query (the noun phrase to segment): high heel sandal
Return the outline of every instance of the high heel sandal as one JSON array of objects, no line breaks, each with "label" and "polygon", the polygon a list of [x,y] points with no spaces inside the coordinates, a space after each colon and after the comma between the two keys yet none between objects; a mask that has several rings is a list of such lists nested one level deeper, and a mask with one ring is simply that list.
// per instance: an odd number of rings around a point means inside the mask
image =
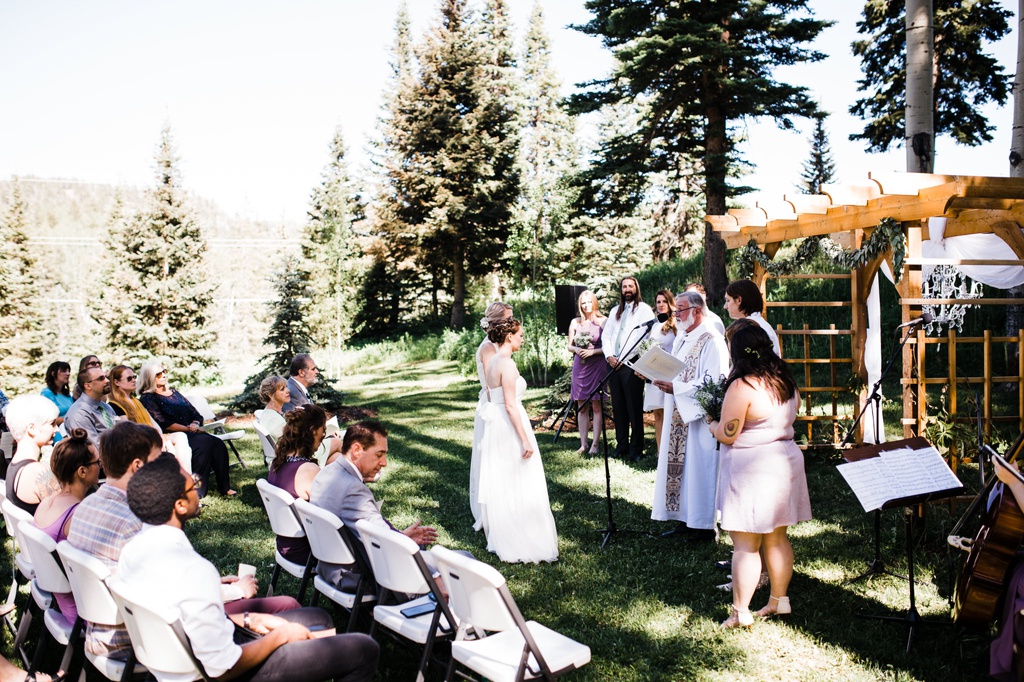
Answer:
[{"label": "high heel sandal", "polygon": [[741,609],[733,606],[731,616],[721,623],[721,629],[751,628],[755,621],[748,608]]},{"label": "high heel sandal", "polygon": [[792,612],[791,605],[788,596],[777,597],[773,595],[770,596],[768,604],[756,612],[757,617],[764,619],[773,617],[782,618],[789,616]]}]

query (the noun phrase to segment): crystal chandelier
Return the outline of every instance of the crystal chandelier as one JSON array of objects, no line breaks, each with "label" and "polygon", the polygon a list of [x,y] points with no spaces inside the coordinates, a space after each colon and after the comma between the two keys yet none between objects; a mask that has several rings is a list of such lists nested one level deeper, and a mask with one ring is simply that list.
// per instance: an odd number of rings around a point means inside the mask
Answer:
[{"label": "crystal chandelier", "polygon": [[[922,297],[938,299],[974,299],[982,297],[982,283],[973,281],[953,266],[944,264],[935,266],[930,276],[922,283]],[[932,316],[932,320],[924,327],[928,334],[940,331],[943,325],[956,328],[957,332],[962,332],[963,319],[967,309],[981,307],[977,305],[961,304],[940,304],[932,305],[924,304],[921,311]]]}]

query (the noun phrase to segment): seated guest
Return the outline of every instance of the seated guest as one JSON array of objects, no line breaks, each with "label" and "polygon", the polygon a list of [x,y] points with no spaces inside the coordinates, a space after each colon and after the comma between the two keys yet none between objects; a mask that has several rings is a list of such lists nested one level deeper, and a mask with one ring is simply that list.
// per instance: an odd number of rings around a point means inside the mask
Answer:
[{"label": "seated guest", "polygon": [[[39,505],[34,516],[34,524],[57,542],[66,540],[72,517],[80,503],[84,500],[90,489],[97,485],[99,480],[100,461],[96,450],[89,442],[85,431],[79,429],[73,431],[55,446],[50,458],[50,468],[60,486],[59,492],[44,499]],[[77,609],[71,593],[54,593],[60,611],[72,624],[77,616]]]},{"label": "seated guest", "polygon": [[[102,363],[96,355],[86,355],[80,361],[78,371],[78,375],[81,375],[86,369],[102,368]],[[73,390],[72,396],[75,401],[79,399],[84,391],[83,386],[79,383],[77,383]]]},{"label": "seated guest", "polygon": [[[181,623],[195,655],[211,678],[220,679],[316,681],[334,679],[352,681],[374,679],[379,653],[378,644],[365,634],[349,634],[315,638],[309,627],[333,628],[329,614],[317,608],[301,608],[274,616],[265,614],[225,615],[219,589],[219,576],[214,566],[195,551],[183,531],[185,523],[199,514],[199,498],[195,485],[172,458],[160,458],[142,468],[128,483],[128,503],[133,513],[148,526],[124,547],[119,561],[118,578],[158,606],[179,609]],[[234,643],[236,625],[264,636],[240,646]],[[159,682],[169,678],[159,673],[154,673]]]},{"label": "seated guest", "polygon": [[[326,420],[326,414],[323,409],[313,405],[307,405],[288,413],[285,425],[276,445],[276,456],[269,466],[268,482],[284,490],[297,499],[308,500],[313,481],[321,469],[313,459],[313,454],[323,438]],[[306,564],[310,555],[310,546],[307,537],[290,538],[278,536],[276,540],[278,550],[285,559],[300,564]]]},{"label": "seated guest", "polygon": [[42,447],[51,443],[56,428],[55,423],[58,413],[56,405],[39,395],[27,395],[14,398],[9,404],[6,415],[8,426],[17,444],[16,453],[8,467],[6,478],[6,496],[17,506],[33,515],[42,500],[59,491],[59,487],[48,467],[40,462]]},{"label": "seated guest", "polygon": [[63,423],[65,415],[74,401],[69,391],[70,371],[70,366],[67,362],[57,361],[50,364],[45,375],[46,388],[42,390],[41,395],[50,400],[58,407],[59,416],[56,422],[58,426]]},{"label": "seated guest", "polygon": [[[108,402],[117,415],[126,417],[130,421],[160,429],[150,414],[135,395],[137,377],[133,369],[125,365],[117,365],[108,372],[111,386]],[[191,474],[192,470],[191,458],[192,453],[185,433],[162,433],[164,451],[174,454],[185,469]]]},{"label": "seated guest", "polygon": [[310,355],[305,353],[299,353],[293,359],[289,368],[289,377],[287,383],[290,394],[290,400],[283,405],[283,411],[288,412],[298,407],[311,402],[307,390],[319,380],[319,370]]},{"label": "seated guest", "polygon": [[[269,376],[261,382],[259,393],[260,398],[266,405],[259,418],[259,422],[274,439],[280,439],[285,427],[285,414],[283,408],[290,400],[290,392],[286,380],[278,376]],[[321,468],[333,460],[342,452],[342,438],[323,438],[313,457]]]},{"label": "seated guest", "polygon": [[141,402],[164,433],[185,433],[192,451],[191,470],[201,477],[200,497],[205,496],[207,483],[211,470],[216,478],[218,491],[225,496],[233,496],[237,493],[230,488],[228,452],[223,441],[202,431],[203,418],[187,399],[179,391],[169,388],[167,372],[164,366],[158,362],[145,363],[140,370],[138,381],[138,390]]},{"label": "seated guest", "polygon": [[101,368],[91,367],[78,374],[77,384],[82,388],[82,394],[68,410],[65,416],[65,430],[84,429],[94,447],[98,447],[101,435],[118,421],[117,415],[105,400],[111,389],[109,379]]},{"label": "seated guest", "polygon": [[[354,524],[361,519],[386,526],[411,538],[420,546],[436,542],[437,532],[435,528],[420,525],[419,521],[400,532],[382,516],[372,493],[366,484],[373,481],[387,464],[387,429],[378,421],[368,420],[349,425],[343,441],[343,454],[316,476],[310,494],[310,502],[337,515],[355,537],[359,536]],[[337,565],[319,561],[317,570],[322,577],[345,591],[356,590],[360,576],[351,565]]]}]

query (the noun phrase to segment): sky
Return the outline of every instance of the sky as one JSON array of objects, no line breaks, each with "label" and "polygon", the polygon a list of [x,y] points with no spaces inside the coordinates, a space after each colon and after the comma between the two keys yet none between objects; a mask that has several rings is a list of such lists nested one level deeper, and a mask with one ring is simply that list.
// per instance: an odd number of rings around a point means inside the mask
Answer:
[{"label": "sky", "polygon": [[[343,128],[354,173],[368,179],[367,158],[389,72],[389,58],[399,0],[246,0],[155,2],[96,0],[90,2],[3,0],[0,11],[0,178],[19,176],[67,179],[141,187],[154,183],[154,155],[163,123],[171,124],[186,189],[215,202],[230,215],[267,221],[302,222],[312,188],[318,183],[336,125]],[[865,182],[869,170],[904,170],[904,150],[874,156],[846,138],[863,124],[845,112],[856,97],[859,64],[849,51],[862,3],[854,0],[809,0],[817,17],[838,22],[821,35],[814,47],[830,55],[824,62],[783,68],[779,77],[808,87],[830,116],[827,126],[841,182]],[[808,151],[809,123],[798,121],[799,131],[780,132],[771,120],[744,124],[748,139],[741,148],[756,167],[742,182],[760,189],[741,200],[776,199],[793,192]],[[613,66],[613,56],[596,40],[568,27],[589,19],[582,0],[538,0],[544,10],[555,65],[568,95],[577,83],[604,77]],[[947,138],[937,139],[936,172],[966,175],[1006,175],[1013,103],[987,111],[996,128],[993,142],[975,149],[960,148]],[[435,20],[437,0],[407,0],[416,38]],[[534,0],[508,0],[516,35],[522,37]],[[1016,37],[1014,33],[991,49],[1009,74],[1015,65]]]}]

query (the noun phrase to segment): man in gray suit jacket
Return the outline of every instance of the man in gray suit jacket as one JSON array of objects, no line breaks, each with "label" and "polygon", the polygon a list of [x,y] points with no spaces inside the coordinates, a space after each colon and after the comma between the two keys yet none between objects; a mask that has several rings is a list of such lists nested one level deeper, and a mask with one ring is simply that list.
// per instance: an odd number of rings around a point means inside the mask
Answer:
[{"label": "man in gray suit jacket", "polygon": [[287,385],[290,395],[290,400],[283,405],[282,409],[284,413],[311,402],[308,396],[308,388],[319,380],[319,370],[309,354],[302,353],[296,355],[290,364]]},{"label": "man in gray suit jacket", "polygon": [[[346,430],[342,448],[342,455],[324,468],[314,480],[310,494],[310,502],[337,515],[358,540],[355,521],[362,519],[385,526],[406,535],[422,546],[437,541],[437,532],[435,528],[420,525],[418,521],[400,532],[383,517],[371,491],[366,484],[374,480],[387,463],[387,430],[380,422],[369,420],[350,425]],[[317,569],[321,577],[345,591],[355,591],[360,577],[352,565],[329,564],[320,561]],[[354,551],[361,552],[363,547],[357,546]]]}]

